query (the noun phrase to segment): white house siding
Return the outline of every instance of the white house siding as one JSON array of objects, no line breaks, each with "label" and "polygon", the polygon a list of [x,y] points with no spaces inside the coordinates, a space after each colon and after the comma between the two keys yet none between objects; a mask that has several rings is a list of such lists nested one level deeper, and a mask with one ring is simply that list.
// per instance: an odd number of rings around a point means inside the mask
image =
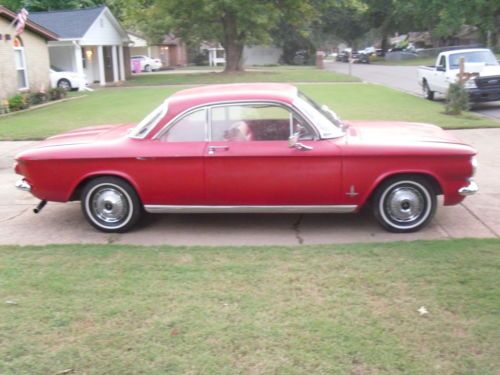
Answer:
[{"label": "white house siding", "polygon": [[283,52],[281,48],[276,47],[272,46],[267,46],[260,45],[256,46],[245,46],[243,52],[243,63],[248,66],[255,65],[267,65],[278,64],[280,59]]},{"label": "white house siding", "polygon": [[82,46],[87,45],[105,45],[109,46],[114,45],[123,45],[123,36],[119,33],[109,17],[106,12],[103,12],[96,20],[86,33],[82,39],[80,43]]}]

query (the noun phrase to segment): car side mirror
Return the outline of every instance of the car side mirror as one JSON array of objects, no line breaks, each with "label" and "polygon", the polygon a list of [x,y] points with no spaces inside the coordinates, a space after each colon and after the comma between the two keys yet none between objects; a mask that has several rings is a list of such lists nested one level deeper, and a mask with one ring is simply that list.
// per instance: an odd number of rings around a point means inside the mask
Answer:
[{"label": "car side mirror", "polygon": [[436,69],[438,71],[445,72],[446,70],[446,68],[442,66],[437,66]]},{"label": "car side mirror", "polygon": [[288,144],[290,148],[294,148],[301,151],[308,151],[313,149],[313,147],[305,145],[299,142],[300,134],[300,132],[297,132],[293,134],[288,138]]}]

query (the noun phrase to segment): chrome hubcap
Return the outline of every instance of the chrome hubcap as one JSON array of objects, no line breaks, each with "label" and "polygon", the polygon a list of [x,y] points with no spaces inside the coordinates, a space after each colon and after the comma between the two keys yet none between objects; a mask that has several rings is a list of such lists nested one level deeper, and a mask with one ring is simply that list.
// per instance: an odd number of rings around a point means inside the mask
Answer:
[{"label": "chrome hubcap", "polygon": [[412,187],[400,187],[393,190],[388,196],[386,202],[386,211],[392,220],[404,223],[411,222],[419,218],[425,210],[425,200],[423,194],[418,190]]},{"label": "chrome hubcap", "polygon": [[107,223],[115,223],[119,222],[125,218],[129,209],[126,197],[121,191],[111,187],[106,187],[96,192],[93,196],[91,205],[94,216],[100,220]]}]

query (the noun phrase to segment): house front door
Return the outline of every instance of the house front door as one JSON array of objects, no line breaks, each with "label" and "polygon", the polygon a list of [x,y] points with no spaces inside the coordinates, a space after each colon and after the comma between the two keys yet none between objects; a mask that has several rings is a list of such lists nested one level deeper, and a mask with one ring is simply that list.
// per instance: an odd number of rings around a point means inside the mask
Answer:
[{"label": "house front door", "polygon": [[105,74],[105,81],[108,82],[112,82],[114,81],[113,76],[113,69],[112,48],[114,47],[108,46],[104,46],[103,49],[104,60]]}]

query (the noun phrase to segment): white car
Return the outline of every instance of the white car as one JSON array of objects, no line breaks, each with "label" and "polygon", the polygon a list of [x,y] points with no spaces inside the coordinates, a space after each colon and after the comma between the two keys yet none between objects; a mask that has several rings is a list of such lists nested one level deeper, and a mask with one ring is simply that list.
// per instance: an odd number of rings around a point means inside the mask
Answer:
[{"label": "white car", "polygon": [[147,56],[143,55],[137,55],[131,57],[131,66],[133,71],[134,69],[134,61],[139,61],[140,63],[140,67],[141,71],[148,72],[154,71],[156,70],[160,70],[162,66],[162,64],[161,60],[157,59],[153,59]]},{"label": "white car", "polygon": [[62,88],[66,90],[75,90],[79,89],[81,82],[80,77],[77,73],[69,71],[63,71],[62,69],[52,66],[51,65],[50,72],[50,79],[51,87],[55,88],[56,87]]}]

